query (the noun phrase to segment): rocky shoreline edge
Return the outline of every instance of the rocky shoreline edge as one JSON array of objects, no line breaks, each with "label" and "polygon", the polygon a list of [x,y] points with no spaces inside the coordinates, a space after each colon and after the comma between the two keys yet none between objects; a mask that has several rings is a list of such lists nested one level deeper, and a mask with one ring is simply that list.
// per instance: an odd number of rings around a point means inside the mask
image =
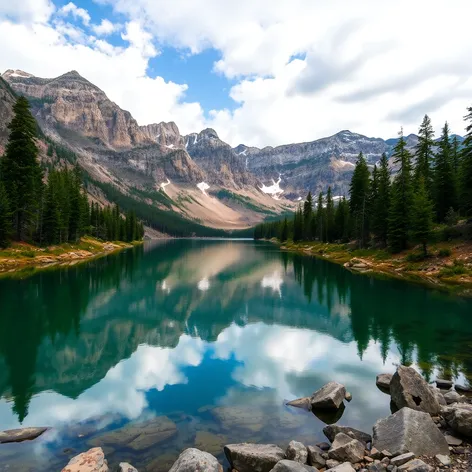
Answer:
[{"label": "rocky shoreline edge", "polygon": [[[447,470],[453,472],[472,471],[472,399],[465,394],[472,394],[472,389],[459,385],[454,385],[453,381],[437,379],[434,384],[429,384],[413,367],[399,366],[394,374],[378,374],[376,381],[377,387],[383,392],[391,396],[391,415],[376,422],[371,434],[350,427],[334,424],[328,425],[322,430],[329,441],[311,445],[305,445],[297,441],[291,441],[285,451],[275,444],[255,444],[251,443],[229,444],[223,447],[231,472],[435,472]],[[352,398],[343,385],[336,382],[330,382],[310,396],[291,401],[286,405],[313,411],[336,411]],[[183,450],[169,472],[223,472],[223,467],[213,455],[195,448]],[[95,447],[72,458],[61,472],[111,472],[102,448]],[[0,432],[0,444],[35,439],[49,428],[25,428]],[[122,462],[114,472],[139,472],[130,463]]]}]

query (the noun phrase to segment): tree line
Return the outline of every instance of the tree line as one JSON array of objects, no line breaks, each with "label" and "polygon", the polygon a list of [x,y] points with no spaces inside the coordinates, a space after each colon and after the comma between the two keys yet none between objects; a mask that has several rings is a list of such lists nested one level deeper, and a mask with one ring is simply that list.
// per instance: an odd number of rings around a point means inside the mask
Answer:
[{"label": "tree line", "polygon": [[[72,168],[50,169],[45,183],[44,172],[38,158],[39,150],[37,144],[37,124],[29,109],[29,102],[25,97],[19,97],[14,106],[14,116],[9,126],[9,138],[4,155],[0,159],[0,247],[5,247],[12,241],[23,241],[40,244],[53,244],[78,241],[81,237],[87,234],[93,235],[102,239],[130,241],[143,238],[143,224],[137,220],[135,212],[130,211],[123,217],[118,206],[101,208],[97,203],[90,205],[82,183],[81,169],[76,165]],[[52,148],[49,144],[48,153],[52,155]]]},{"label": "tree line", "polygon": [[472,107],[468,107],[465,118],[466,124],[466,136],[462,143],[456,135],[451,136],[447,121],[442,129],[440,138],[436,140],[430,118],[426,114],[418,131],[418,141],[413,154],[408,150],[406,141],[401,130],[390,160],[384,152],[379,162],[371,169],[362,153],[358,157],[350,184],[350,199],[342,197],[335,202],[330,187],[325,196],[322,191],[314,202],[310,191],[305,201],[296,211],[293,219],[261,224],[255,228],[254,237],[258,239],[277,238],[283,242],[290,239],[296,242],[306,240],[317,240],[327,242],[346,242],[355,240],[360,248],[370,245],[387,247],[395,253],[405,249],[412,243],[420,243],[426,256],[428,242],[435,224],[455,225],[460,217],[472,216]]}]

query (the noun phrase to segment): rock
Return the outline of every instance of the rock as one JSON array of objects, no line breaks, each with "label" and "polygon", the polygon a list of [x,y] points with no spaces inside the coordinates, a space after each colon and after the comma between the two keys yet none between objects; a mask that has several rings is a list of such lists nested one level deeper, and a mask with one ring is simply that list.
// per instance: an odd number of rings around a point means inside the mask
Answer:
[{"label": "rock", "polygon": [[330,382],[324,386],[313,394],[311,400],[312,409],[320,409],[337,410],[341,405],[345,397],[346,391],[344,386],[336,382]]},{"label": "rock", "polygon": [[376,384],[379,389],[389,392],[390,390],[390,385],[392,378],[392,374],[378,374],[376,378]]},{"label": "rock", "polygon": [[449,446],[459,446],[463,443],[462,439],[457,438],[451,435],[447,435],[446,433],[445,438]]},{"label": "rock", "polygon": [[302,464],[298,461],[286,460],[280,460],[275,466],[272,470],[272,472],[318,472],[318,469],[307,465]]},{"label": "rock", "polygon": [[118,468],[118,472],[138,472],[138,470],[130,464],[125,462],[121,462],[123,463],[120,463]]},{"label": "rock", "polygon": [[456,391],[455,390],[451,390],[449,391],[443,395],[445,400],[448,406],[449,405],[455,403],[460,403],[464,402],[465,398]]},{"label": "rock", "polygon": [[286,403],[288,406],[292,406],[297,408],[301,408],[307,410],[311,410],[311,397],[305,397],[290,401]]},{"label": "rock", "polygon": [[289,444],[285,455],[288,460],[298,462],[302,464],[307,464],[308,453],[307,448],[300,442],[295,441],[291,441]]},{"label": "rock", "polygon": [[255,408],[240,406],[223,406],[212,409],[211,412],[221,423],[223,425],[224,429],[231,430],[235,427],[239,428],[243,428],[253,432],[258,432],[262,429],[267,420],[267,415],[259,408]]},{"label": "rock", "polygon": [[317,443],[316,446],[320,448],[323,451],[327,451],[329,450],[331,446],[326,442],[320,442],[322,443]]},{"label": "rock", "polygon": [[459,384],[455,384],[454,389],[460,393],[472,393],[472,387],[467,387]]},{"label": "rock", "polygon": [[372,448],[369,455],[372,459],[376,459],[379,460],[383,457],[382,454],[377,448],[373,447]]},{"label": "rock", "polygon": [[387,450],[386,451],[385,449],[381,451],[381,455],[382,454],[384,458],[386,457],[390,459],[393,455]]},{"label": "rock", "polygon": [[109,470],[102,448],[97,447],[89,450],[78,455],[71,459],[67,465],[62,469],[62,472],[108,472]]},{"label": "rock", "polygon": [[396,372],[392,377],[390,385],[390,391],[392,400],[399,409],[406,407],[416,410],[426,412],[436,417],[440,410],[440,406],[435,396],[432,392],[429,386],[422,376],[411,367],[399,366]]},{"label": "rock", "polygon": [[342,464],[338,461],[333,459],[328,459],[326,462],[326,466],[328,470],[332,470],[331,469],[336,467]]},{"label": "rock", "polygon": [[22,442],[23,441],[35,439],[49,429],[46,427],[26,427],[28,428],[13,429],[0,432],[0,443]]},{"label": "rock", "polygon": [[464,435],[468,437],[472,437],[472,405],[463,403],[456,403],[442,408],[441,412],[448,425],[455,431]]},{"label": "rock", "polygon": [[227,442],[227,438],[223,435],[219,435],[206,431],[197,431],[195,439],[195,448],[209,453],[215,455],[220,454],[224,446]]},{"label": "rock", "polygon": [[379,463],[369,465],[368,470],[370,472],[386,472],[387,470],[386,466],[383,464],[379,462]]},{"label": "rock", "polygon": [[444,397],[444,396],[439,389],[433,386],[430,386],[430,388],[433,394],[441,407],[447,405],[447,403]]},{"label": "rock", "polygon": [[374,426],[373,431],[373,446],[379,450],[385,449],[391,452],[395,456],[409,452],[413,452],[417,456],[424,455],[449,454],[449,449],[446,440],[428,414],[408,408],[404,408],[386,418],[378,420]]},{"label": "rock", "polygon": [[327,470],[327,472],[355,472],[355,470],[353,466],[349,462],[345,462]]},{"label": "rock", "polygon": [[173,465],[169,472],[193,472],[197,471],[214,472],[222,472],[222,468],[215,457],[208,453],[194,448],[190,448],[183,451]]},{"label": "rock", "polygon": [[451,461],[450,457],[445,455],[437,454],[435,457],[440,464],[444,466],[448,466],[451,465]]},{"label": "rock", "polygon": [[326,424],[333,424],[338,422],[342,417],[346,407],[343,401],[338,409],[312,409],[312,413],[319,419]]},{"label": "rock", "polygon": [[333,442],[337,434],[343,433],[355,439],[364,443],[365,444],[372,441],[372,436],[369,434],[350,427],[344,426],[340,426],[332,424],[324,427],[323,432],[328,439]]},{"label": "rock", "polygon": [[346,392],[345,396],[345,400],[348,402],[350,402],[352,399],[352,394],[350,392]]},{"label": "rock", "polygon": [[319,447],[315,446],[307,446],[308,457],[307,461],[309,465],[313,466],[316,468],[324,468],[326,464],[326,460],[322,457],[323,452]]},{"label": "rock", "polygon": [[224,447],[225,454],[231,466],[239,472],[268,472],[274,467],[276,463],[285,458],[285,454],[282,449],[275,445],[262,445],[246,443],[242,443],[240,444],[231,444]]},{"label": "rock", "polygon": [[415,459],[415,454],[410,452],[407,453],[403,454],[402,454],[391,459],[391,464],[398,467],[410,461],[411,460]]},{"label": "rock", "polygon": [[336,436],[331,448],[328,453],[329,457],[336,460],[343,462],[347,461],[353,463],[361,462],[364,457],[364,451],[365,445],[361,442],[343,433],[338,433]]},{"label": "rock", "polygon": [[434,470],[433,468],[421,460],[419,459],[414,459],[399,467],[398,466],[398,471],[405,472],[433,472]]},{"label": "rock", "polygon": [[453,381],[449,380],[440,379],[436,379],[435,382],[437,387],[439,388],[446,389],[450,389],[453,385]]}]

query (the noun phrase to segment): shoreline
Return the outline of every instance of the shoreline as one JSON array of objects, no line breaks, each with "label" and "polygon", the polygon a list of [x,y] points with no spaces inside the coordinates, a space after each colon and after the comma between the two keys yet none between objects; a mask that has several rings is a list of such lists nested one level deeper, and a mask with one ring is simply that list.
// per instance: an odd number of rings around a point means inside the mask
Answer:
[{"label": "shoreline", "polygon": [[26,243],[15,243],[10,247],[0,251],[0,279],[5,278],[21,278],[30,276],[39,271],[75,266],[96,259],[128,249],[144,243],[144,241],[135,241],[131,243],[119,241],[102,241],[88,236],[80,239],[81,240],[74,244],[69,243],[45,247],[34,246]]},{"label": "shoreline", "polygon": [[[278,245],[281,250],[314,257],[341,265],[352,273],[379,278],[401,280],[462,297],[472,297],[472,243],[463,241],[444,242],[432,245],[429,251],[429,257],[423,260],[415,261],[413,255],[417,254],[414,249],[404,251],[397,254],[392,254],[380,249],[350,249],[347,244],[325,243],[317,241],[296,243],[290,242],[282,243],[275,239],[268,241]],[[441,252],[448,255],[440,256]]]}]

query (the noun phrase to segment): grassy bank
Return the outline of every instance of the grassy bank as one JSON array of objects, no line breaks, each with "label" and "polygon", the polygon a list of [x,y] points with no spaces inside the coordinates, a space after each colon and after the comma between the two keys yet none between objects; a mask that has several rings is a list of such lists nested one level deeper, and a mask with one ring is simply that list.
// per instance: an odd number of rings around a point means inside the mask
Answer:
[{"label": "grassy bank", "polygon": [[46,247],[40,247],[24,243],[15,243],[11,246],[5,249],[0,249],[0,276],[25,276],[37,270],[55,267],[72,266],[89,260],[95,258],[114,253],[141,243],[140,241],[129,243],[118,241],[109,242],[103,241],[88,236],[82,238],[75,244],[68,243]]},{"label": "grassy bank", "polygon": [[395,254],[379,249],[354,249],[347,244],[341,244],[314,242],[293,243],[289,241],[281,245],[281,249],[310,255],[334,262],[342,265],[347,269],[355,273],[381,277],[391,277],[421,284],[465,296],[472,296],[472,242],[457,241],[442,242],[430,246],[428,257],[424,258],[420,255],[420,250],[416,248]]}]

